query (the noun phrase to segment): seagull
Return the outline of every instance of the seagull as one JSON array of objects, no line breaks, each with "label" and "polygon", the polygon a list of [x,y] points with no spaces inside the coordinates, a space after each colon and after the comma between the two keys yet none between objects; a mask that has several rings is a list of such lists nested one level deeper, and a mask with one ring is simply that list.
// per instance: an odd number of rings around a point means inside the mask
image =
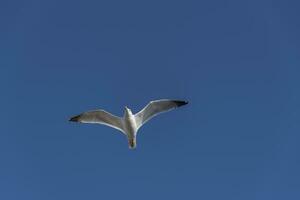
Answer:
[{"label": "seagull", "polygon": [[161,113],[169,111],[187,104],[189,103],[187,101],[177,100],[162,99],[160,100],[150,101],[142,110],[135,114],[133,114],[131,110],[126,105],[123,117],[118,117],[102,109],[85,112],[76,116],[70,118],[69,121],[83,123],[99,124],[106,125],[110,127],[114,128],[120,131],[127,136],[129,148],[132,149],[136,148],[136,138],[137,132],[141,126],[155,116]]}]

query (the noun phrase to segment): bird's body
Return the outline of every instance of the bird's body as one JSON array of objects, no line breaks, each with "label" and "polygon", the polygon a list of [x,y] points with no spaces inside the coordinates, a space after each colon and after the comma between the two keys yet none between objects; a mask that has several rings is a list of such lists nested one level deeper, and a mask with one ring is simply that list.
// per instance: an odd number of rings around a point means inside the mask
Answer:
[{"label": "bird's body", "polygon": [[188,102],[184,101],[174,100],[155,100],[157,101],[152,101],[138,113],[134,114],[132,112],[129,108],[125,107],[124,116],[121,118],[113,115],[103,110],[98,110],[86,112],[71,118],[70,121],[85,123],[92,123],[103,124],[119,130],[127,136],[129,147],[132,149],[136,147],[136,137],[138,129],[145,123],[153,117],[160,113],[168,111],[175,108],[179,107],[188,103]]},{"label": "bird's body", "polygon": [[136,136],[137,130],[138,130],[136,121],[134,116],[129,108],[125,107],[125,111],[123,119],[123,128],[126,134],[128,139],[130,149],[131,148],[135,148],[136,146]]}]

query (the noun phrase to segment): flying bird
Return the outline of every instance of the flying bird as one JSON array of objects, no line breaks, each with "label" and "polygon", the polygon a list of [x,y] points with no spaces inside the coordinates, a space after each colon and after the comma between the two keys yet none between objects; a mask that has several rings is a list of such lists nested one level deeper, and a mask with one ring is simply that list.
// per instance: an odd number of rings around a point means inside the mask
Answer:
[{"label": "flying bird", "polygon": [[179,107],[188,104],[188,101],[163,99],[161,100],[150,101],[142,110],[135,114],[133,114],[131,110],[125,105],[124,117],[118,117],[104,110],[96,110],[85,112],[76,116],[71,117],[69,121],[75,122],[86,123],[90,123],[106,125],[116,129],[120,131],[127,136],[129,147],[130,149],[134,149],[136,146],[136,138],[137,132],[141,126],[155,116],[159,114]]}]

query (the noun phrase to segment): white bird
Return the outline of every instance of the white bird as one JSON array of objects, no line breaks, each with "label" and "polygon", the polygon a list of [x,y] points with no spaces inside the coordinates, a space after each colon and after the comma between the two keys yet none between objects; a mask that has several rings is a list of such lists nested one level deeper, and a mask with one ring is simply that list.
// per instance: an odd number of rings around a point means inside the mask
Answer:
[{"label": "white bird", "polygon": [[133,114],[129,108],[125,106],[125,110],[124,115],[122,118],[113,115],[103,110],[97,110],[85,112],[79,115],[72,117],[69,121],[84,123],[91,123],[107,125],[120,131],[126,135],[128,140],[130,150],[136,148],[136,137],[138,129],[149,120],[156,115],[176,108],[187,104],[187,101],[175,100],[161,99],[163,100],[157,100],[149,102],[139,113]]}]

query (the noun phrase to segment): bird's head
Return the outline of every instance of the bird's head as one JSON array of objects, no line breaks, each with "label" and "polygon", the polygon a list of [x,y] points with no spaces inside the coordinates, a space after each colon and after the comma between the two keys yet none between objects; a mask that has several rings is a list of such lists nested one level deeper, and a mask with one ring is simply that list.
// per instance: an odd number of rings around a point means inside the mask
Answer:
[{"label": "bird's head", "polygon": [[126,106],[125,107],[125,115],[132,115],[132,111]]}]

